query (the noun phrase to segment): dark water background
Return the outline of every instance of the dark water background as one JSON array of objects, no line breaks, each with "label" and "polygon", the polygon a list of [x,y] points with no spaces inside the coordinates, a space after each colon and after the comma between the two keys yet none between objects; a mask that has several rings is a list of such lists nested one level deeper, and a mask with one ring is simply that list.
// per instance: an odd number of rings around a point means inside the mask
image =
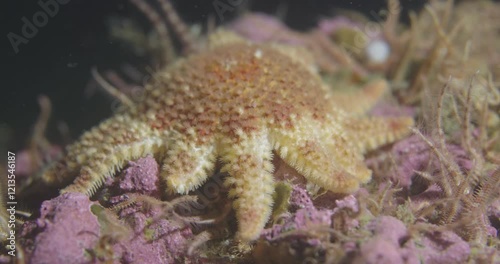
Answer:
[{"label": "dark water background", "polygon": [[[1,79],[0,110],[0,124],[7,123],[15,133],[9,143],[9,149],[16,150],[23,147],[31,132],[31,128],[39,112],[37,98],[38,94],[45,94],[52,100],[53,112],[48,132],[49,138],[54,142],[60,142],[56,127],[56,122],[63,121],[67,123],[73,139],[80,135],[82,131],[91,127],[111,114],[110,99],[103,93],[97,93],[89,98],[84,96],[84,90],[91,79],[90,69],[93,65],[101,68],[112,69],[123,63],[132,62],[137,58],[133,58],[119,44],[110,40],[105,21],[111,16],[133,17],[139,21],[147,28],[147,20],[127,0],[66,0],[68,4],[60,5],[57,13],[49,18],[45,26],[39,28],[38,33],[25,44],[18,45],[19,50],[16,54],[7,36],[9,32],[21,35],[22,17],[32,20],[34,14],[42,10],[37,1],[17,0],[3,1],[0,7],[1,30],[0,75]],[[256,0],[246,1],[251,10],[275,14],[280,7],[286,6],[285,22],[292,28],[305,30],[315,25],[319,18],[331,14],[335,8],[345,8],[357,10],[368,14],[376,12],[385,7],[385,1],[381,0],[318,0],[314,1],[298,0]],[[228,22],[237,15],[237,11],[224,12],[224,21],[220,21],[215,13],[214,2],[219,1],[227,4],[229,0],[178,0],[173,2],[181,17],[188,23],[204,23],[210,15],[215,15],[217,23]],[[420,0],[402,0],[403,11],[420,9],[426,1]]]}]

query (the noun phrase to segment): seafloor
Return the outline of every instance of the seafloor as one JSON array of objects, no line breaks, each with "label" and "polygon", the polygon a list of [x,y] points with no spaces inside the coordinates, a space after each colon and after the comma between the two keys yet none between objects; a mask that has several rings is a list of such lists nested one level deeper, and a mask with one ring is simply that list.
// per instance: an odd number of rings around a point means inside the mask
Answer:
[{"label": "seafloor", "polygon": [[[34,214],[17,212],[16,263],[352,263],[500,263],[500,87],[500,3],[488,1],[430,1],[421,11],[410,13],[408,23],[399,22],[400,8],[397,0],[389,0],[387,9],[378,21],[370,20],[361,14],[345,10],[321,19],[314,28],[299,32],[289,28],[276,17],[261,13],[246,13],[220,26],[253,42],[286,45],[305,48],[325,83],[332,88],[353,92],[371,79],[384,77],[390,85],[389,92],[369,111],[369,115],[384,117],[412,116],[416,125],[405,138],[365,154],[365,162],[373,172],[371,181],[352,194],[335,194],[309,183],[295,170],[277,157],[273,159],[275,183],[272,214],[259,238],[243,249],[233,240],[238,225],[223,183],[226,175],[218,171],[202,186],[186,195],[163,194],[164,184],[160,178],[161,163],[150,155],[129,162],[90,197],[74,192],[57,195],[57,187],[48,188],[40,176],[50,163],[65,155],[64,145],[51,143],[44,135],[51,110],[50,98],[40,97],[41,112],[28,145],[16,153],[18,199],[30,200]],[[168,24],[170,46],[155,31],[142,32],[132,19],[110,21],[110,35],[138,54],[149,59],[152,65],[159,64],[158,58],[168,58],[166,65],[190,53],[191,44],[203,47],[208,34],[216,29],[199,30],[199,25],[184,25],[182,21]],[[127,64],[127,72],[110,71],[94,74],[97,83],[123,104],[135,94],[138,86],[125,81],[143,79],[142,72]],[[0,263],[10,263],[8,214],[5,208],[0,209],[0,234],[4,244]],[[177,15],[171,10],[163,14],[167,22]],[[42,204],[39,197],[49,197]]]}]

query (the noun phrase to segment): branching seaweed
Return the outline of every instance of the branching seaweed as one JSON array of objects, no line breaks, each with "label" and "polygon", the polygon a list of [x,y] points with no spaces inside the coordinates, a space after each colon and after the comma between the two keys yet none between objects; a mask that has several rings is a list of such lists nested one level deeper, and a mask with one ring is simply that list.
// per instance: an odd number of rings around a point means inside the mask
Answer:
[{"label": "branching seaweed", "polygon": [[448,86],[442,88],[437,100],[436,117],[436,126],[430,138],[415,128],[413,132],[420,136],[428,146],[441,166],[439,173],[427,172],[418,172],[422,177],[437,185],[442,192],[442,199],[425,210],[417,212],[417,216],[426,216],[435,209],[439,210],[436,222],[441,225],[448,225],[466,240],[481,244],[486,244],[488,233],[487,227],[489,224],[486,214],[487,207],[498,194],[500,187],[500,168],[495,168],[493,173],[490,168],[497,165],[489,166],[484,158],[484,150],[480,148],[483,144],[472,134],[473,130],[470,115],[472,110],[470,97],[472,85],[468,87],[466,103],[461,123],[461,144],[473,163],[471,170],[465,171],[456,163],[446,146],[445,134],[442,125],[442,111],[444,97]]}]

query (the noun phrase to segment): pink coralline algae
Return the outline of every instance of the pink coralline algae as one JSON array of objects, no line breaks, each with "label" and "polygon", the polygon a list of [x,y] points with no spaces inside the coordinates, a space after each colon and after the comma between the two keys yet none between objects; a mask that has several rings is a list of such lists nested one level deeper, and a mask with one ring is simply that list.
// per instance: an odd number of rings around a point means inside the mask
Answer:
[{"label": "pink coralline algae", "polygon": [[[357,199],[352,195],[334,201],[335,205],[333,209],[325,208],[320,209],[316,207],[305,189],[300,185],[293,185],[292,192],[289,201],[289,206],[290,214],[281,218],[281,221],[264,230],[261,234],[260,242],[274,243],[279,241],[290,246],[297,256],[309,253],[313,249],[321,252],[328,247],[326,242],[330,232],[324,232],[335,227],[334,220],[342,224],[342,229],[351,230],[359,226],[359,221],[349,214],[359,212],[359,207]],[[345,247],[350,245],[348,242]]]},{"label": "pink coralline algae", "polygon": [[255,42],[265,42],[270,41],[294,45],[303,45],[305,41],[299,33],[293,31],[275,17],[261,13],[251,13],[243,16],[228,26],[233,31]]},{"label": "pink coralline algae", "polygon": [[344,209],[350,210],[353,212],[357,212],[359,211],[359,207],[358,202],[354,196],[355,195],[349,195],[344,198],[339,200],[336,200],[335,202],[336,206],[333,210],[334,215]]},{"label": "pink coralline algae", "polygon": [[[41,163],[49,161],[54,160],[61,154],[62,150],[61,146],[55,145],[50,145],[47,149],[47,153],[36,153],[30,149],[25,149],[18,152],[16,156],[17,156],[16,167],[17,176],[27,177],[37,172],[43,164]],[[45,159],[43,160],[37,160],[39,159]]]},{"label": "pink coralline algae", "polygon": [[[112,210],[105,209],[96,202],[91,202],[86,195],[78,193],[65,193],[42,204],[41,215],[36,221],[29,221],[24,225],[22,238],[27,249],[28,257],[32,263],[62,264],[71,263],[90,263],[96,261],[111,261],[111,263],[182,263],[192,259],[187,259],[187,244],[193,237],[190,227],[175,219],[169,218],[161,204],[144,206],[140,201],[125,208],[117,215]],[[107,180],[106,187],[111,205],[118,205],[130,198],[146,195],[150,197],[158,195],[158,165],[154,158],[148,156],[133,162],[119,176]],[[91,210],[91,206],[98,206],[107,212],[96,213]],[[121,226],[120,232],[110,229],[109,226]],[[108,254],[103,254],[103,248],[108,248]]]},{"label": "pink coralline algae", "polygon": [[406,227],[401,221],[393,217],[387,216],[381,216],[373,220],[368,224],[367,229],[371,231],[373,235],[367,240],[361,244],[358,251],[350,253],[354,256],[352,263],[430,263],[435,264],[460,263],[464,263],[467,259],[470,253],[470,248],[468,243],[463,240],[457,235],[450,231],[439,231],[433,228],[435,226],[429,225],[428,231],[424,231],[419,235],[414,234],[412,237]]},{"label": "pink coralline algae", "polygon": [[[121,263],[181,263],[186,255],[188,241],[194,237],[189,226],[185,226],[180,222],[169,218],[164,208],[159,205],[144,205],[142,201],[137,204],[120,211],[119,215],[121,219],[126,219],[126,223],[132,231],[132,235],[125,239],[118,240],[113,249],[115,259],[119,259]],[[136,161],[130,162],[127,168],[117,177],[110,179],[106,182],[105,186],[109,188],[112,195],[110,200],[113,205],[116,205],[138,195],[145,195],[159,199],[160,197],[159,180],[158,176],[159,170],[159,165],[153,157],[147,156]]]},{"label": "pink coralline algae", "polygon": [[282,224],[276,224],[272,227],[264,230],[261,234],[261,238],[263,238],[270,241],[289,231],[298,230],[306,230],[315,225],[331,226],[331,222],[332,210],[319,210],[315,208],[306,190],[296,185],[297,186],[293,186],[292,193],[289,202],[289,207],[292,214],[285,217]]},{"label": "pink coralline algae", "polygon": [[[43,203],[40,218],[25,224],[22,236],[24,246],[30,263],[88,263],[94,261],[111,261],[111,263],[200,263],[204,261],[197,256],[188,255],[187,250],[195,236],[190,226],[169,215],[163,203],[145,205],[142,200],[119,211],[117,217],[107,219],[116,219],[116,225],[120,225],[129,231],[120,236],[112,233],[104,227],[101,215],[90,210],[91,206],[101,206],[96,202],[91,202],[86,195],[75,193],[67,193]],[[303,186],[293,184],[289,201],[289,214],[285,214],[270,227],[262,231],[259,243],[265,243],[286,245],[296,253],[296,257],[305,256],[311,252],[321,255],[319,259],[324,259],[330,243],[339,243],[340,248],[345,252],[344,260],[350,263],[437,263],[461,263],[467,260],[470,253],[470,246],[453,232],[440,230],[429,224],[425,231],[410,232],[400,220],[390,216],[375,217],[367,225],[361,225],[356,216],[362,210],[355,194],[334,200],[334,207],[318,209]],[[159,189],[158,180],[158,165],[152,157],[146,157],[130,163],[128,168],[116,178],[107,181],[105,189],[110,196],[110,203],[117,206],[131,198],[157,194]],[[348,235],[340,240],[329,238],[329,230],[354,235],[351,240]],[[103,248],[103,242],[108,243],[109,255],[99,255],[99,248]],[[492,209],[489,215],[495,215],[496,211]],[[364,239],[359,240],[359,234],[363,234]],[[111,234],[113,239],[105,240]],[[269,250],[279,250],[271,246]],[[116,214],[109,209],[108,213]]]},{"label": "pink coralline algae", "polygon": [[371,231],[373,235],[361,245],[353,260],[353,263],[419,263],[415,248],[413,241],[411,241],[404,224],[396,218],[388,216],[381,216],[371,221],[367,227],[369,231]]},{"label": "pink coralline algae", "polygon": [[304,208],[310,208],[314,207],[311,199],[309,195],[305,189],[298,186],[299,185],[294,185],[292,191],[292,193],[289,200],[289,207],[291,211],[296,211],[297,209]]},{"label": "pink coralline algae", "polygon": [[[392,154],[397,165],[394,169],[392,175],[390,176],[392,181],[397,183],[401,187],[407,188],[411,185],[413,177],[416,175],[416,171],[430,172],[437,173],[441,167],[438,160],[433,158],[434,155],[428,145],[418,136],[414,135],[395,144],[392,150]],[[446,146],[448,151],[462,170],[467,171],[472,168],[472,162],[468,159],[465,151],[457,145],[447,144]]]},{"label": "pink coralline algae", "polygon": [[139,160],[129,162],[128,167],[120,174],[121,176],[113,178],[109,178],[104,186],[113,188],[121,193],[125,192],[132,193],[138,193],[159,198],[161,192],[159,189],[159,180],[158,176],[159,170],[159,166],[155,159],[151,156],[146,156],[148,157],[137,159]]},{"label": "pink coralline algae", "polygon": [[[334,201],[336,206],[332,209],[316,209],[306,192],[301,186],[295,185],[290,200],[290,215],[283,217],[280,222],[262,232],[260,241],[260,245],[264,256],[269,253],[276,259],[275,254],[286,254],[278,258],[287,258],[289,253],[279,253],[280,247],[273,246],[278,242],[288,244],[296,258],[314,250],[318,254],[331,247],[330,243],[340,243],[340,247],[346,254],[340,259],[335,259],[336,263],[405,263],[409,264],[428,263],[462,263],[467,260],[470,253],[470,246],[457,235],[451,231],[444,231],[435,226],[430,224],[422,231],[410,232],[403,222],[392,216],[381,216],[373,218],[366,225],[360,225],[355,217],[350,216],[360,212],[359,202],[353,194]],[[328,237],[328,231],[333,229],[337,232],[352,234],[352,238],[347,236],[336,242]],[[264,242],[270,245],[266,249]],[[364,238],[359,240],[361,234]],[[275,263],[271,261],[267,263]]]},{"label": "pink coralline algae", "polygon": [[420,241],[420,243],[425,246],[418,250],[421,259],[423,263],[432,264],[443,264],[464,263],[467,259],[470,253],[470,247],[468,243],[464,241],[456,234],[450,231],[439,231],[435,230],[425,232]]},{"label": "pink coralline algae", "polygon": [[312,252],[317,252],[320,259],[324,259],[324,248],[323,240],[328,236],[328,232],[319,231],[323,228],[331,228],[333,211],[329,209],[317,209],[313,204],[306,190],[298,185],[293,186],[289,202],[289,207],[290,213],[282,217],[270,227],[262,231],[253,254],[256,263],[300,263]]},{"label": "pink coralline algae", "polygon": [[416,109],[414,107],[404,106],[400,106],[390,102],[382,101],[375,105],[369,112],[369,114],[373,116],[391,117],[395,117],[408,116],[415,117],[416,113]]},{"label": "pink coralline algae", "polygon": [[188,241],[194,237],[189,227],[183,226],[170,219],[166,219],[164,212],[159,208],[152,208],[146,212],[136,211],[128,211],[120,216],[127,219],[132,224],[133,236],[114,245],[114,252],[115,258],[120,259],[120,263],[180,263],[186,256]]},{"label": "pink coralline algae", "polygon": [[383,38],[381,30],[373,30],[368,22],[364,24],[357,22],[345,17],[341,16],[337,17],[321,19],[318,24],[318,30],[324,34],[328,36],[335,34],[343,29],[356,30],[360,32],[363,32],[363,36],[368,38],[369,42],[370,41]]},{"label": "pink coralline algae", "polygon": [[[99,239],[100,230],[98,221],[96,217],[90,210],[92,203],[86,195],[78,193],[65,193],[51,200],[44,202],[40,210],[41,216],[35,221],[26,223],[22,234],[23,239],[27,239],[26,243],[32,246],[30,263],[35,264],[39,263],[44,264],[89,263],[91,259],[86,250],[94,247]],[[36,237],[31,237],[36,234]]]}]

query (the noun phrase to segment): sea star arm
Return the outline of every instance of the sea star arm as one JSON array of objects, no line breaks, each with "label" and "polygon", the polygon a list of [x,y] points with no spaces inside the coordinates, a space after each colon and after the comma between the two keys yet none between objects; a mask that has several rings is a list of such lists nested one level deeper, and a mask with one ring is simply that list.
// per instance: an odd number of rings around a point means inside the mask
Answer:
[{"label": "sea star arm", "polygon": [[377,79],[366,84],[362,89],[351,92],[337,91],[333,91],[330,99],[335,107],[340,108],[352,114],[363,114],[374,106],[388,89],[388,82],[382,79]]},{"label": "sea star arm", "polygon": [[169,190],[182,194],[185,194],[197,188],[212,174],[216,159],[215,143],[210,142],[203,144],[196,144],[194,140],[190,140],[186,137],[176,138],[169,147],[164,163],[161,176],[167,184]]},{"label": "sea star arm", "polygon": [[[149,126],[133,119],[127,115],[118,115],[103,122],[97,127],[83,134],[79,141],[69,147],[67,156],[50,168],[44,173],[43,178],[48,182],[52,182],[57,181],[61,182],[70,179],[71,174],[80,172],[80,174],[73,183],[60,192],[67,192],[71,191],[84,193],[91,196],[96,190],[104,182],[105,178],[111,176],[125,164],[129,160],[155,153],[162,145],[162,140],[157,132],[153,132]],[[65,164],[72,164],[66,170],[58,171]]]},{"label": "sea star arm", "polygon": [[408,134],[410,127],[414,125],[414,120],[410,117],[362,117],[351,117],[345,119],[344,126],[348,133],[355,143],[357,148],[363,153],[375,149],[380,146],[397,140]]},{"label": "sea star arm", "polygon": [[[328,147],[331,153],[329,156],[332,161],[338,166],[345,170],[349,176],[356,178],[359,184],[368,182],[370,180],[372,172],[369,170],[364,162],[364,158],[361,153],[356,147],[354,138],[352,138],[350,134],[346,133],[343,126],[341,130],[335,129],[338,121],[332,121],[331,119],[324,123],[328,124],[321,130],[322,134],[321,138],[325,140],[321,141]],[[339,191],[337,192],[353,192],[355,189]]]},{"label": "sea star arm", "polygon": [[224,183],[229,190],[228,196],[234,199],[233,205],[238,223],[238,231],[236,235],[236,239],[244,243],[257,239],[260,233],[263,229],[270,216],[273,202],[272,195],[274,191],[274,182],[272,173],[273,169],[272,161],[272,149],[266,131],[260,131],[248,134],[240,133],[237,139],[227,138],[223,139],[221,158],[225,165],[223,166],[222,171],[229,174]]},{"label": "sea star arm", "polygon": [[333,124],[328,130],[322,123],[306,118],[297,121],[295,127],[289,130],[284,129],[280,129],[273,131],[272,136],[274,144],[274,148],[283,160],[289,165],[305,176],[307,180],[328,190],[339,193],[348,193],[354,191],[358,188],[360,183],[366,182],[370,178],[371,173],[362,162],[362,157],[355,152],[356,149],[349,145],[347,141],[339,130],[340,126]]}]

